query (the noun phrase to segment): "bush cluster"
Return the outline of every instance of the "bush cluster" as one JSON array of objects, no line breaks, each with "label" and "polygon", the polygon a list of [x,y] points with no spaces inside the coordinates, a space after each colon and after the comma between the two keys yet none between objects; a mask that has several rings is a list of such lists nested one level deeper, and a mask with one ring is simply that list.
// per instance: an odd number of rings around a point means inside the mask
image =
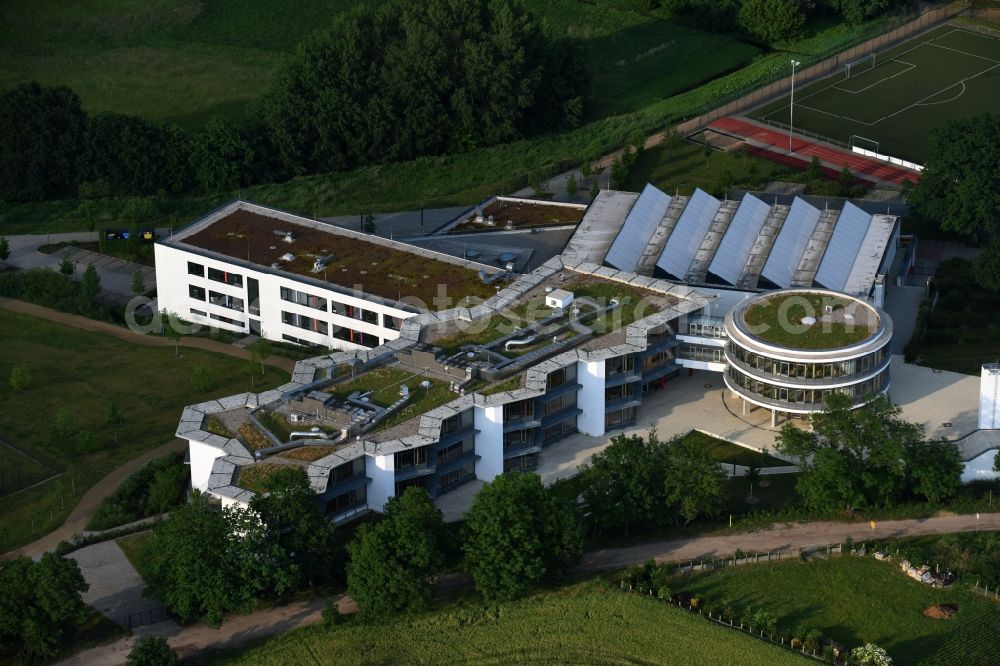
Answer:
[{"label": "bush cluster", "polygon": [[179,505],[184,501],[188,484],[188,472],[181,454],[172,454],[152,461],[125,479],[112,494],[105,498],[98,506],[87,525],[88,530],[103,530],[126,524],[146,517],[163,513]]}]

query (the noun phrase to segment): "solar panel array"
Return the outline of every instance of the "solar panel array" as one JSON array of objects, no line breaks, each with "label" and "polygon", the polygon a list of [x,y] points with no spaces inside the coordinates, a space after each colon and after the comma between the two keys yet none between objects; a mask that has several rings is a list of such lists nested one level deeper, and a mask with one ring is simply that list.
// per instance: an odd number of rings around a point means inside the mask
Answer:
[{"label": "solar panel array", "polygon": [[680,217],[664,248],[656,266],[678,279],[683,279],[703,241],[721,204],[719,200],[700,189],[696,189]]},{"label": "solar panel array", "polygon": [[800,259],[816,227],[821,211],[802,199],[796,197],[775,241],[761,274],[765,278],[781,288],[789,287]]},{"label": "solar panel array", "polygon": [[605,258],[606,262],[617,269],[629,272],[635,272],[639,259],[663,218],[671,201],[671,197],[652,185],[647,185],[629,212],[621,229],[611,245]]},{"label": "solar panel array", "polygon": [[714,257],[709,267],[709,271],[730,284],[735,285],[739,279],[755,242],[771,210],[771,206],[746,192],[725,234],[718,247]]},{"label": "solar panel array", "polygon": [[816,274],[815,281],[824,287],[838,291],[843,291],[872,220],[872,216],[848,201],[841,212]]}]

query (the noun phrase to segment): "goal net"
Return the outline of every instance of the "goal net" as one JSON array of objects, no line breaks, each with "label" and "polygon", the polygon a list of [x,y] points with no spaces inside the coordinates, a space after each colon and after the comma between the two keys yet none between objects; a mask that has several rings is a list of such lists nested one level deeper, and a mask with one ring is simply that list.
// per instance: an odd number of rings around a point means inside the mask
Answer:
[{"label": "goal net", "polygon": [[845,78],[849,78],[856,75],[870,70],[875,67],[875,55],[873,52],[862,58],[858,59],[847,64],[845,68]]},{"label": "goal net", "polygon": [[874,153],[879,153],[879,143],[877,140],[871,139],[855,134],[850,137],[849,145],[852,149],[857,148]]}]

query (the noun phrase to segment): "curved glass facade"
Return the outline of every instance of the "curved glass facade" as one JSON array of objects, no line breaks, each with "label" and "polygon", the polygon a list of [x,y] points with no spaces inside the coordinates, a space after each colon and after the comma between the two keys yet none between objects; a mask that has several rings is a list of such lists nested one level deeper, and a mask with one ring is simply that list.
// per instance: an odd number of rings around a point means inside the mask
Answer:
[{"label": "curved glass facade", "polygon": [[851,385],[835,388],[820,388],[811,386],[791,387],[774,385],[744,372],[731,364],[726,372],[726,383],[734,391],[751,401],[764,404],[771,407],[803,411],[821,410],[827,398],[834,392],[849,396],[855,404],[860,404],[886,389],[889,385],[890,373],[888,366],[872,377]]},{"label": "curved glass facade", "polygon": [[731,340],[726,347],[727,361],[755,376],[767,375],[776,378],[819,384],[839,383],[870,374],[888,361],[885,346],[865,355],[843,361],[819,363],[799,362],[777,359],[746,349]]}]

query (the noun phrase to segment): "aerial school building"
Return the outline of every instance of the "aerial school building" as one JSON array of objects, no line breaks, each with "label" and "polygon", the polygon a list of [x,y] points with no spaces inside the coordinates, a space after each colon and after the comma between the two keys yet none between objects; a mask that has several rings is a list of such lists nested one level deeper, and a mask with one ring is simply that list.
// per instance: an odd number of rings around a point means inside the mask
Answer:
[{"label": "aerial school building", "polygon": [[331,519],[339,522],[375,509],[412,484],[438,497],[474,479],[488,481],[508,471],[533,469],[548,446],[575,432],[597,437],[634,424],[645,397],[682,372],[717,371],[747,409],[769,409],[774,420],[819,410],[831,391],[847,393],[857,405],[887,389],[891,322],[881,309],[881,286],[893,263],[899,232],[895,217],[869,214],[849,202],[838,209],[815,207],[803,198],[781,205],[747,194],[739,201],[720,201],[699,190],[690,197],[671,197],[650,186],[642,193],[604,192],[583,212],[566,247],[530,272],[518,272],[508,263],[440,254],[242,202],[231,203],[156,246],[160,308],[188,319],[337,350],[298,363],[290,383],[260,394],[247,393],[188,406],[176,433],[189,441],[192,485],[227,504],[248,502],[270,473],[286,464],[304,468]]}]

